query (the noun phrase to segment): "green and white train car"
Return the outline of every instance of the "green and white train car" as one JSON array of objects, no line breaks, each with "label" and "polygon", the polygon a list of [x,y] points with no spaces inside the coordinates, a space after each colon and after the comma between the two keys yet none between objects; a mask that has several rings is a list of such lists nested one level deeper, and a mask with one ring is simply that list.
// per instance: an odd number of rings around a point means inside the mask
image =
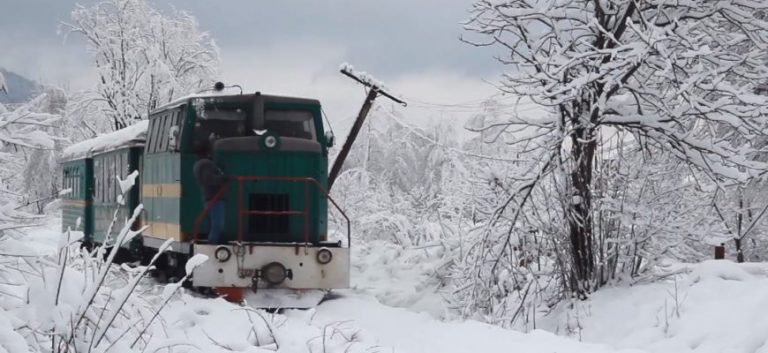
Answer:
[{"label": "green and white train car", "polygon": [[[62,163],[64,187],[72,190],[64,196],[62,211],[62,228],[83,231],[85,236],[84,243],[88,246],[103,244],[107,235],[111,236],[113,241],[123,224],[140,202],[139,190],[134,188],[122,198],[122,205],[118,208],[118,199],[122,193],[119,186],[118,177],[124,177],[134,170],[141,170],[141,165],[147,126],[147,122],[143,121],[125,129],[105,135],[73,145],[64,150]],[[139,254],[141,241],[136,240],[127,246],[134,254]],[[137,230],[139,222],[131,227]],[[114,219],[114,229],[109,229],[113,222]]]}]

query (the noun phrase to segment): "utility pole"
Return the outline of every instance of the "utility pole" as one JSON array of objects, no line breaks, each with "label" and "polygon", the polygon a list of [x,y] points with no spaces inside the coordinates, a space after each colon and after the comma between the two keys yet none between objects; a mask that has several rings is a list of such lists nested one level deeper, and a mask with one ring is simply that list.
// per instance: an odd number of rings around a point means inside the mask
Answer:
[{"label": "utility pole", "polygon": [[328,178],[328,190],[330,191],[344,163],[359,132],[362,127],[369,112],[372,107],[374,102],[378,95],[384,96],[404,106],[408,104],[399,99],[394,97],[385,91],[380,87],[372,83],[358,77],[356,74],[345,67],[339,71],[343,74],[351,78],[369,88],[367,95],[363,104],[342,148],[333,165]]}]

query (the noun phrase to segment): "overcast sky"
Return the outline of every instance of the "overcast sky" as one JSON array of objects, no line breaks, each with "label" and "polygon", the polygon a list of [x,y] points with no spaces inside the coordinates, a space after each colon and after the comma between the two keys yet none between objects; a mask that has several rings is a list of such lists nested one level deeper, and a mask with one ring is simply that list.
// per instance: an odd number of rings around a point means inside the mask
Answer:
[{"label": "overcast sky", "polygon": [[[462,30],[461,22],[467,17],[472,0],[272,0],[148,0],[155,7],[165,11],[171,6],[188,11],[199,19],[201,30],[209,31],[219,46],[222,60],[222,80],[228,83],[241,84],[249,91],[319,98],[335,121],[355,114],[363,98],[362,90],[352,81],[338,74],[339,63],[348,62],[385,82],[394,92],[409,100],[451,104],[478,100],[498,92],[485,81],[497,81],[501,69],[492,50],[475,48],[459,41]],[[94,77],[85,44],[77,36],[66,39],[57,32],[59,22],[67,20],[76,3],[87,5],[96,2],[91,0],[4,0],[0,17],[0,65],[39,81],[80,89],[94,86]],[[403,112],[408,116],[423,115],[450,117],[453,111],[435,107],[424,109],[415,104]]]}]

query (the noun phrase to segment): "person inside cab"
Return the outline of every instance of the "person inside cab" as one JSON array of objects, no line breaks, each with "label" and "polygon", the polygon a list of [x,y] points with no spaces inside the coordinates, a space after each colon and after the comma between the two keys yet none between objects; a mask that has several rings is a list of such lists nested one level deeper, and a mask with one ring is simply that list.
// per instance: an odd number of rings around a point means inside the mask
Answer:
[{"label": "person inside cab", "polygon": [[216,197],[228,181],[228,178],[223,172],[211,159],[211,146],[209,141],[202,142],[198,149],[198,154],[199,160],[193,165],[193,173],[200,188],[204,203],[209,206],[208,219],[210,227],[208,234],[208,242],[211,244],[223,244],[224,241],[222,233],[224,228],[225,212],[224,203],[224,191],[217,199]]}]

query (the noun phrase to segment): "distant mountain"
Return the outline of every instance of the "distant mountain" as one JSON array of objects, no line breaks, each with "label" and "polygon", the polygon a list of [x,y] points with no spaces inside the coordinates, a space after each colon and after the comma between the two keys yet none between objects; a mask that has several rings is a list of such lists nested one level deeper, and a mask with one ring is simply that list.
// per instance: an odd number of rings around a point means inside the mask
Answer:
[{"label": "distant mountain", "polygon": [[0,70],[5,78],[6,84],[8,87],[8,95],[0,91],[0,103],[5,104],[13,104],[25,102],[34,97],[36,93],[40,90],[41,86],[37,83],[20,75],[2,68]]}]

